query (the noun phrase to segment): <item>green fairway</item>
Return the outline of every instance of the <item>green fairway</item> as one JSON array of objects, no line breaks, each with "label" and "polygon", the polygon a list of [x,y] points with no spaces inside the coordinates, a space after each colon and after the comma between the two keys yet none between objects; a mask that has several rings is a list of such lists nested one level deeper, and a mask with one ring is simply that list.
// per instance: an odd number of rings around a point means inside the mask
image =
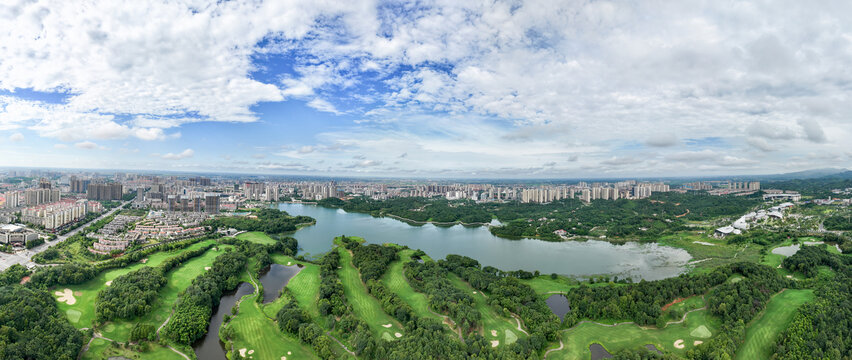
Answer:
[{"label": "green fairway", "polygon": [[448,279],[452,282],[454,286],[473,297],[475,301],[475,308],[481,315],[482,328],[479,333],[488,341],[499,341],[498,346],[501,345],[514,343],[520,337],[526,337],[526,334],[518,330],[516,320],[504,318],[497,313],[486,301],[485,295],[471,287],[470,285],[454,274],[448,274]]},{"label": "green fairway", "polygon": [[[706,341],[706,338],[692,336],[693,331],[702,336],[706,335],[704,327],[713,335],[718,331],[719,321],[707,314],[706,310],[700,310],[688,314],[685,322],[680,324],[672,324],[662,329],[652,328],[644,329],[634,324],[626,324],[615,326],[603,326],[591,323],[583,323],[569,330],[561,332],[561,337],[565,346],[563,350],[553,352],[548,355],[548,359],[588,359],[590,355],[589,346],[593,343],[600,343],[611,353],[627,349],[637,349],[651,343],[663,351],[667,351],[683,357],[687,351],[694,348],[695,341]],[[674,345],[677,340],[682,340],[683,348],[678,350]]]},{"label": "green fairway", "polygon": [[120,276],[145,266],[157,266],[167,259],[177,255],[185,251],[197,249],[216,242],[216,240],[209,240],[193,244],[184,249],[172,251],[158,252],[149,255],[145,263],[138,262],[123,268],[114,269],[102,272],[91,280],[79,285],[63,286],[51,290],[51,294],[57,297],[54,293],[56,291],[61,291],[66,288],[70,289],[73,293],[76,303],[72,305],[62,302],[58,302],[59,309],[67,315],[72,325],[78,328],[92,328],[95,315],[95,310],[94,306],[97,293],[106,286],[105,283],[111,281]]},{"label": "green fairway", "polygon": [[[302,309],[306,311],[312,318],[316,319],[320,316],[317,306],[317,299],[319,294],[320,282],[320,270],[319,266],[309,263],[299,262],[305,266],[298,274],[291,279],[286,286],[294,297]],[[293,259],[283,255],[274,255],[273,260],[277,263],[282,264],[286,264]],[[273,317],[279,308],[285,304],[279,302],[280,299],[268,305],[278,308],[265,311]],[[269,311],[275,309],[274,312]]]},{"label": "green fairway", "polygon": [[156,300],[152,305],[151,309],[145,316],[129,320],[119,320],[108,323],[99,328],[104,336],[122,342],[129,341],[132,328],[137,323],[148,323],[157,328],[167,319],[176,300],[179,292],[187,288],[196,277],[206,271],[205,268],[211,266],[215,258],[224,252],[228,245],[221,245],[217,248],[212,248],[200,256],[191,259],[166,274],[168,281],[160,291]]},{"label": "green fairway", "polygon": [[396,294],[411,307],[419,317],[432,318],[443,322],[443,318],[430,312],[428,306],[428,300],[425,294],[419,293],[412,288],[405,277],[403,267],[405,263],[411,261],[411,256],[415,250],[407,249],[399,252],[400,260],[394,262],[389,266],[388,270],[381,280],[388,289]]},{"label": "green fairway", "polygon": [[[367,291],[366,287],[361,280],[359,272],[352,263],[352,255],[344,248],[338,247],[337,249],[341,256],[341,267],[339,274],[347,300],[352,307],[356,316],[365,321],[374,333],[377,336],[386,338],[389,335],[404,334],[402,327],[397,321],[384,312],[378,301],[371,295]],[[389,328],[383,325],[390,324]]]},{"label": "green fairway", "polygon": [[276,240],[270,237],[264,232],[246,232],[236,236],[237,239],[243,240],[255,243],[267,245],[276,243]]},{"label": "green fairway", "polygon": [[281,359],[285,357],[289,359],[318,359],[310,347],[304,345],[297,339],[281,331],[272,319],[267,318],[261,310],[260,305],[255,301],[258,294],[244,296],[240,302],[238,314],[231,319],[227,327],[233,330],[232,344],[236,359],[240,357],[240,350],[245,349],[245,358],[264,359]]},{"label": "green fairway", "polygon": [[812,290],[800,290],[788,289],[774,296],[767,305],[762,315],[747,327],[745,341],[736,352],[736,359],[756,359],[769,358],[773,351],[778,334],[785,329],[792,319],[797,309],[806,302],[812,300],[814,296]]}]

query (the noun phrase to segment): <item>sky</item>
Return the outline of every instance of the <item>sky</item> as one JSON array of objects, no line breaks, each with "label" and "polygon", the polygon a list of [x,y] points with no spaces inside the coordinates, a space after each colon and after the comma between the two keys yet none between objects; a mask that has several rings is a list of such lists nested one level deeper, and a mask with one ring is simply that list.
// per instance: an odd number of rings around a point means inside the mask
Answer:
[{"label": "sky", "polygon": [[852,147],[852,1],[456,1],[329,1],[325,0],[227,1],[120,1],[9,0],[0,3],[0,166],[159,170],[348,176],[546,178],[768,174],[829,167],[850,168]]}]

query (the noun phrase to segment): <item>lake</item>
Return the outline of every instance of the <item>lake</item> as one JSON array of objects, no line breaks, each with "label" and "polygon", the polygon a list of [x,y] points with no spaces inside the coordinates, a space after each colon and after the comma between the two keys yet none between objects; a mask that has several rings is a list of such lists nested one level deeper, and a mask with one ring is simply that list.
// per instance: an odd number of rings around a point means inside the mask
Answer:
[{"label": "lake", "polygon": [[516,270],[539,271],[543,274],[555,273],[575,277],[583,277],[602,274],[615,275],[624,278],[655,280],[676,276],[684,272],[691,257],[685,250],[654,244],[627,243],[623,245],[615,245],[608,242],[595,240],[583,241],[552,242],[535,239],[510,240],[493,236],[486,227],[467,227],[460,225],[445,227],[431,225],[413,226],[404,222],[385,217],[376,218],[368,214],[354,213],[307,204],[279,203],[278,208],[292,215],[303,215],[315,218],[318,223],[296,231],[293,236],[298,240],[302,252],[308,256],[316,256],[331,250],[333,237],[344,235],[362,236],[369,243],[394,243],[422,250],[435,259],[445,258],[449,253],[468,256],[477,260],[483,265],[490,265],[505,271]]},{"label": "lake", "polygon": [[208,326],[206,334],[193,345],[194,351],[198,359],[227,360],[223,346],[219,338],[219,330],[225,314],[231,314],[231,309],[239,299],[246,295],[253,293],[254,288],[251,284],[245,283],[241,283],[235,291],[228,292],[222,297],[218,306],[214,309],[215,311]]}]

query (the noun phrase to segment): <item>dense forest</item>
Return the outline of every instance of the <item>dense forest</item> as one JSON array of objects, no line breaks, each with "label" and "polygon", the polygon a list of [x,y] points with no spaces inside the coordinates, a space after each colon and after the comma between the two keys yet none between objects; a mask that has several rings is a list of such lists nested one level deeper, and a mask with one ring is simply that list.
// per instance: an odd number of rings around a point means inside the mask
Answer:
[{"label": "dense forest", "polygon": [[409,262],[404,265],[404,271],[407,279],[414,289],[427,295],[430,308],[438,312],[447,314],[465,334],[475,330],[480,326],[481,314],[474,308],[474,299],[468,294],[455,287],[445,275],[446,270],[434,262]]},{"label": "dense forest", "polygon": [[823,224],[826,230],[831,230],[848,231],[852,230],[852,214],[846,213],[847,214],[835,215],[829,216],[824,219]]},{"label": "dense forest", "polygon": [[205,221],[203,225],[215,228],[232,228],[245,231],[261,231],[270,234],[278,234],[297,230],[297,225],[316,222],[314,219],[306,216],[290,216],[287,212],[275,209],[262,209],[252,213],[251,216],[242,216],[220,217]]},{"label": "dense forest", "polygon": [[173,308],[173,314],[170,321],[163,330],[164,334],[173,341],[183,344],[190,344],[204,335],[208,326],[213,307],[218,305],[222,295],[225,291],[233,289],[239,284],[239,275],[247,260],[245,255],[239,252],[228,250],[214,260],[210,270],[198,276],[187,289],[181,292]]},{"label": "dense forest", "polygon": [[126,274],[115,279],[111,285],[105,288],[98,293],[95,304],[97,321],[104,322],[119,318],[128,319],[143,315],[150,311],[152,303],[156,300],[160,288],[166,284],[167,279],[159,268],[143,267],[138,270]]},{"label": "dense forest", "polygon": [[499,203],[495,202],[479,203],[468,200],[449,201],[441,198],[397,198],[386,200],[375,200],[359,197],[346,201],[331,197],[318,202],[323,206],[339,208],[349,211],[369,213],[374,216],[391,215],[420,222],[429,221],[451,223],[455,222],[470,223],[489,223],[494,216],[504,224],[489,228],[494,235],[505,237],[536,237],[549,240],[559,240],[554,231],[562,229],[573,235],[587,236],[594,228],[605,229],[605,235],[610,238],[633,237],[652,239],[667,232],[683,229],[683,220],[704,220],[724,216],[732,216],[744,214],[761,201],[758,195],[746,196],[715,196],[700,192],[696,193],[655,193],[651,198],[638,200],[595,200],[588,204],[576,199],[564,199],[545,204],[513,202]]},{"label": "dense forest", "polygon": [[439,261],[440,266],[458,275],[476,289],[489,294],[488,303],[507,317],[517,314],[530,331],[530,337],[519,340],[512,348],[522,355],[527,356],[546,347],[547,342],[556,340],[559,325],[558,318],[552,313],[547,305],[530,286],[522,283],[516,278],[491,267],[480,268],[478,261],[468,257],[450,254],[445,259]]},{"label": "dense forest", "polygon": [[790,324],[779,337],[775,351],[777,359],[789,360],[807,358],[830,359],[847,359],[852,358],[852,299],[852,257],[832,254],[822,247],[811,246],[802,248],[798,253],[784,260],[784,266],[811,276],[817,275],[819,267],[829,267],[834,273],[834,277],[817,285],[815,292],[816,298],[814,302],[804,304],[798,311]]},{"label": "dense forest", "polygon": [[18,285],[0,287],[0,359],[46,359],[71,360],[76,359],[77,355],[83,344],[83,335],[70,324],[63,313],[58,310],[55,300],[47,291],[28,288]]}]

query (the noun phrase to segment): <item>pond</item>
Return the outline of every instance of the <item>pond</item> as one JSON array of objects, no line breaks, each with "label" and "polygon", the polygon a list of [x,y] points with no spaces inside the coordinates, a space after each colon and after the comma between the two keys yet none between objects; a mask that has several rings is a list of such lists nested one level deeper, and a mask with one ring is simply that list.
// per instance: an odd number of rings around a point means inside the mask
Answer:
[{"label": "pond", "polygon": [[566,296],[562,294],[556,294],[552,295],[546,299],[546,303],[553,313],[562,321],[564,320],[564,316],[570,311],[570,305],[568,300]]},{"label": "pond", "polygon": [[206,335],[193,344],[194,351],[198,359],[227,360],[223,346],[219,339],[219,330],[225,314],[230,314],[232,308],[241,297],[253,293],[254,289],[252,285],[248,283],[241,283],[236,290],[226,294],[222,297],[218,306],[214,309],[214,313],[208,326]]},{"label": "pond", "polygon": [[[783,246],[774,248],[771,252],[775,254],[781,255],[787,257],[791,256],[798,252],[801,248],[802,244],[806,246],[822,245],[826,243],[819,241],[805,241],[801,244],[796,244],[787,246]],[[838,252],[842,252],[838,244],[834,244],[835,250],[836,248]]]},{"label": "pond", "polygon": [[597,360],[609,358],[613,358],[613,355],[608,352],[602,345],[597,343],[592,343],[589,347],[591,354],[591,360]]},{"label": "pond", "polygon": [[437,226],[430,224],[415,226],[386,217],[374,217],[367,214],[353,213],[306,204],[282,203],[277,207],[293,215],[303,215],[315,218],[317,223],[297,231],[292,235],[297,239],[302,250],[308,257],[320,255],[331,249],[333,237],[344,235],[362,236],[369,243],[395,243],[422,250],[435,259],[443,258],[449,254],[465,255],[478,260],[483,266],[488,265],[507,271],[516,270],[539,271],[544,274],[554,273],[577,277],[607,274],[626,278],[656,280],[675,276],[684,272],[691,257],[685,250],[661,245],[630,242],[623,245],[615,245],[608,242],[595,240],[581,241],[552,242],[535,239],[509,240],[492,235],[487,227]]},{"label": "pond", "polygon": [[286,266],[278,264],[272,264],[266,272],[260,276],[260,281],[264,289],[263,300],[264,305],[278,298],[281,291],[286,285],[292,277],[296,275],[301,269],[297,266]]}]

